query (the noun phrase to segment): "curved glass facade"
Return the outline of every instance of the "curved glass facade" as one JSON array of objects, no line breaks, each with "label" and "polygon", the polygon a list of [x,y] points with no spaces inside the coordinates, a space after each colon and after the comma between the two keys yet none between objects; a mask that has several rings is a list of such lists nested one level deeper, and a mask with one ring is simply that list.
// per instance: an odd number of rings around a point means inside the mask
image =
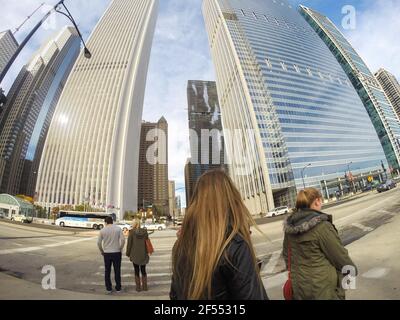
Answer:
[{"label": "curved glass facade", "polygon": [[351,45],[330,20],[326,17],[311,9],[301,6],[300,11],[304,18],[317,33],[330,49],[333,54],[341,65],[356,90],[366,109],[372,121],[385,153],[387,161],[392,169],[400,170],[400,121],[396,114],[394,109],[379,83],[367,66]]},{"label": "curved glass facade", "polygon": [[[233,50],[240,64],[239,71],[243,72],[243,80],[251,100],[249,107],[255,116],[255,121],[251,124],[261,139],[267,166],[268,178],[264,177],[264,182],[269,180],[274,198],[274,205],[293,204],[295,192],[304,185],[320,188],[327,197],[334,192],[327,187],[326,181],[338,180],[350,169],[353,174],[369,173],[379,169],[382,161],[386,162],[386,158],[374,127],[358,95],[341,66],[321,39],[294,7],[286,1],[236,0],[206,0],[205,3],[220,9],[219,18],[223,17],[232,42],[228,50]],[[216,51],[213,58],[217,65],[217,83],[220,97],[230,94],[229,88],[220,83],[224,80],[218,73],[222,73],[222,62]],[[212,53],[218,39],[218,31],[210,35],[213,30],[207,22]],[[222,116],[224,124],[232,111],[221,102]]]}]

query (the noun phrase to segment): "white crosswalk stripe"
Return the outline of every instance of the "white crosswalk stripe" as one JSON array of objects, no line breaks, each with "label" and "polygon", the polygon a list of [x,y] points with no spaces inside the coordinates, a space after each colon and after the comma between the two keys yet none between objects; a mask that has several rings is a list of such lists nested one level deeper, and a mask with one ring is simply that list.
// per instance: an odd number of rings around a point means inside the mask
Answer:
[{"label": "white crosswalk stripe", "polygon": [[[172,263],[171,259],[172,250],[175,240],[166,242],[167,241],[159,239],[155,240],[152,239],[152,241],[155,251],[150,257],[149,263],[146,268],[148,279],[149,294],[164,296],[168,294],[171,282],[172,268]],[[104,292],[105,288],[104,279],[104,265],[100,265],[90,278],[80,281],[80,284],[96,292]],[[135,281],[133,263],[123,254],[121,270],[122,285],[126,287],[127,286],[134,291],[134,283]],[[280,252],[274,252],[270,255],[263,257],[264,263],[261,275],[265,283],[270,282],[264,279],[271,277],[271,275],[276,274],[278,267],[276,267]],[[268,284],[274,286],[276,282],[280,283],[281,279],[278,277],[279,280]],[[111,275],[114,284],[114,273],[112,270]]]},{"label": "white crosswalk stripe", "polygon": [[[176,239],[172,241],[167,241],[159,239],[152,240],[155,251],[150,257],[149,262],[146,267],[146,271],[148,276],[148,285],[149,289],[148,294],[159,295],[164,295],[168,294],[171,281],[172,269],[171,258],[172,248]],[[104,292],[105,288],[104,279],[104,273],[105,269],[104,265],[100,265],[97,271],[93,273],[91,277],[80,281],[80,284],[83,285],[96,292]],[[122,260],[121,270],[122,286],[133,287],[135,280],[133,264],[124,254]],[[113,284],[114,282],[114,273],[112,269],[111,276]]]}]

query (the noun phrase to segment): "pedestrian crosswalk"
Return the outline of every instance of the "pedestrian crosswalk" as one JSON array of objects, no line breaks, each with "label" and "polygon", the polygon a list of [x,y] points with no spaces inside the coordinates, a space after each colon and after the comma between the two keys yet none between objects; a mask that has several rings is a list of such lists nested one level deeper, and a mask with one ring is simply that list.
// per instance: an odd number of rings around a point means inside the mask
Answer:
[{"label": "pedestrian crosswalk", "polygon": [[[173,237],[169,238],[156,238],[152,239],[153,246],[155,250],[150,257],[149,263],[146,268],[148,279],[148,292],[135,292],[135,280],[133,264],[126,255],[122,256],[121,276],[123,289],[123,295],[132,296],[132,300],[137,296],[147,296],[151,299],[157,298],[162,299],[168,299],[171,282],[172,268],[172,248],[176,239]],[[280,251],[274,251],[268,254],[262,255],[260,249],[265,249],[261,246],[257,245],[258,256],[263,262],[261,272],[261,276],[265,283],[266,279],[276,274],[282,270],[282,263]],[[97,293],[101,293],[105,291],[104,278],[104,265],[99,265],[97,269],[92,273],[90,277],[83,280],[79,283],[87,290]],[[112,280],[114,284],[113,271],[112,273]]]},{"label": "pedestrian crosswalk", "polygon": [[[176,238],[172,237],[170,238],[156,238],[152,239],[153,246],[155,251],[150,257],[146,270],[148,277],[148,291],[144,292],[136,292],[135,287],[135,280],[133,264],[125,254],[123,253],[121,269],[121,277],[123,289],[122,295],[131,295],[133,300],[137,296],[147,296],[152,299],[156,298],[163,299],[168,299],[171,281],[172,268],[171,259],[172,248]],[[85,287],[85,291],[88,290],[92,292],[101,293],[105,291],[104,277],[105,265],[99,265],[96,271],[93,272],[90,278],[86,278],[79,283]],[[111,276],[113,282],[115,284],[113,270]]]}]

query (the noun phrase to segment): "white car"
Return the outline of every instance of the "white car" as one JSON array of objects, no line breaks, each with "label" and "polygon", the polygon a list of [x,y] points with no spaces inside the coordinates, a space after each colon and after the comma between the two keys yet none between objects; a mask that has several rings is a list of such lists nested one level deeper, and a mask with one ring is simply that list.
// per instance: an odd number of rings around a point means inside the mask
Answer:
[{"label": "white car", "polygon": [[289,209],[287,206],[281,206],[283,207],[278,207],[269,212],[264,216],[267,217],[274,217],[280,215],[281,215],[289,213],[290,210]]},{"label": "white car", "polygon": [[163,223],[153,223],[149,224],[147,223],[143,225],[143,228],[145,228],[149,230],[160,230],[158,231],[164,230],[166,229],[166,225]]},{"label": "white car", "polygon": [[132,229],[132,225],[127,223],[121,222],[116,223],[114,224],[121,228],[124,232],[129,231]]},{"label": "white car", "polygon": [[28,217],[24,215],[14,215],[11,217],[11,221],[15,221],[25,223],[30,223],[34,220],[33,219],[32,217]]}]

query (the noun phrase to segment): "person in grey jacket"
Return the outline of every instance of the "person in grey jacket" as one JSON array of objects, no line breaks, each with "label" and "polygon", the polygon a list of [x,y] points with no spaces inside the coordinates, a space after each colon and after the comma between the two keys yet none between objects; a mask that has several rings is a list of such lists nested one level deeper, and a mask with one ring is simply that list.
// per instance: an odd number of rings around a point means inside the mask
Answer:
[{"label": "person in grey jacket", "polygon": [[[149,255],[146,248],[146,243],[145,243],[148,238],[148,233],[146,228],[140,228],[140,221],[134,221],[132,231],[131,229],[129,233],[126,254],[132,262],[134,267],[135,277],[136,291],[142,291],[140,290],[148,291],[147,283],[147,279],[146,266],[149,262]],[[140,279],[140,272],[142,277]]]},{"label": "person in grey jacket", "polygon": [[112,293],[111,270],[112,265],[114,269],[116,286],[115,288],[116,292],[121,292],[121,271],[122,251],[124,247],[125,243],[125,238],[121,229],[117,226],[113,224],[113,220],[110,216],[105,218],[106,227],[101,230],[99,234],[97,244],[100,251],[104,258],[105,270],[105,283],[106,289],[108,294]]}]

